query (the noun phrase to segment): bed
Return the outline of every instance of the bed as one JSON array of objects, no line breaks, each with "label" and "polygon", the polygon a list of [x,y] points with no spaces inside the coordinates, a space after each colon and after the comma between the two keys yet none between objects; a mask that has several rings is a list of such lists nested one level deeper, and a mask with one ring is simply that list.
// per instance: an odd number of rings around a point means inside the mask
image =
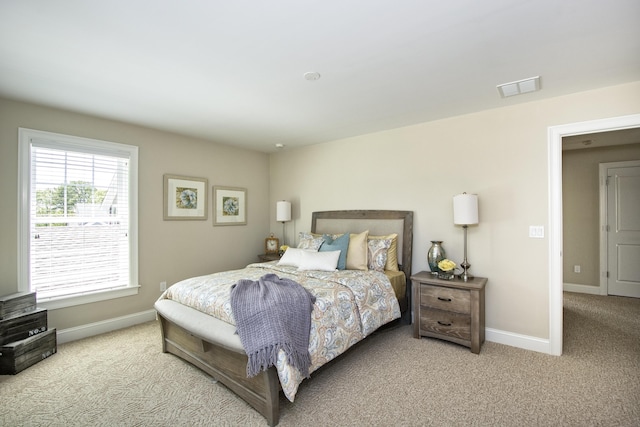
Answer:
[{"label": "bed", "polygon": [[[353,236],[366,236],[370,245],[373,240],[389,244],[391,235],[395,241],[394,253],[397,258],[397,271],[387,271],[388,264],[380,271],[303,271],[279,261],[250,264],[244,269],[187,279],[171,286],[155,304],[161,327],[163,351],[173,354],[198,367],[229,388],[265,417],[270,426],[279,422],[279,398],[281,391],[291,402],[303,377],[279,357],[278,364],[251,378],[247,377],[247,358],[239,338],[228,305],[214,306],[210,301],[225,300],[221,295],[239,278],[254,279],[265,273],[272,273],[295,280],[316,294],[317,300],[313,310],[309,349],[313,362],[310,372],[328,363],[381,326],[398,318],[410,323],[410,291],[413,215],[412,211],[371,210],[314,211],[309,235],[311,239],[324,235],[337,237],[346,232]],[[360,319],[353,320],[344,308],[350,304],[355,306]],[[332,336],[331,343],[315,338],[321,336]],[[334,303],[329,300],[331,294],[341,295]],[[205,289],[204,294],[194,294],[193,288]],[[211,283],[224,285],[213,292]],[[347,288],[351,290],[348,302],[344,296]],[[379,301],[373,301],[372,294],[382,297]],[[370,285],[362,286],[364,280]]]}]

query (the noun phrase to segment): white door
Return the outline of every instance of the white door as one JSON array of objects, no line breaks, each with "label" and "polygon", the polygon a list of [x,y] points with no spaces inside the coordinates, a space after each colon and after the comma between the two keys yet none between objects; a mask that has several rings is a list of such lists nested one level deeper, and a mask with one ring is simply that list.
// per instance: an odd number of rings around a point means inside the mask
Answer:
[{"label": "white door", "polygon": [[608,263],[607,288],[609,295],[614,295],[640,298],[640,161],[618,163],[619,167],[609,167],[607,175],[607,241]]}]

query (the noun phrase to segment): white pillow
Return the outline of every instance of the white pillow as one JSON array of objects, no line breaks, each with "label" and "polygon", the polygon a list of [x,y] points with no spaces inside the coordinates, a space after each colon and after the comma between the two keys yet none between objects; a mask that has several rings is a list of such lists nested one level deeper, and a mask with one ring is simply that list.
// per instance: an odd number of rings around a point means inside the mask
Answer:
[{"label": "white pillow", "polygon": [[317,252],[311,251],[303,251],[301,254],[298,270],[309,270],[332,271],[336,270],[341,250],[336,251]]},{"label": "white pillow", "polygon": [[301,255],[302,252],[316,252],[312,250],[306,249],[293,248],[289,247],[284,253],[276,265],[299,267]]}]

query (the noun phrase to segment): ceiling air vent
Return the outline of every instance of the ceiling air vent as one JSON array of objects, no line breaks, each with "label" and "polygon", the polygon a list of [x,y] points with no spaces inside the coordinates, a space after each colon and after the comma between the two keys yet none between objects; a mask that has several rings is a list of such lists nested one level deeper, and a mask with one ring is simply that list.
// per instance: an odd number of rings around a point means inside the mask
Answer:
[{"label": "ceiling air vent", "polygon": [[502,98],[504,98],[540,90],[540,77],[538,76],[533,77],[517,81],[498,85],[497,88]]}]

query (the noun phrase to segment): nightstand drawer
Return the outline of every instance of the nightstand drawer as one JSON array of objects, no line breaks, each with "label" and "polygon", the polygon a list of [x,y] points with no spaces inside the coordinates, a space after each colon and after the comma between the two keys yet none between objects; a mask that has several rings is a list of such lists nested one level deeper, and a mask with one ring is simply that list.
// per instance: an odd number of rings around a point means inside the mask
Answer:
[{"label": "nightstand drawer", "polygon": [[471,318],[467,315],[439,310],[429,309],[427,310],[421,310],[420,323],[420,328],[422,332],[428,332],[440,335],[456,338],[463,340],[471,340]]},{"label": "nightstand drawer", "polygon": [[420,291],[420,305],[437,309],[442,310],[465,314],[470,314],[470,292],[466,290],[448,288],[422,284]]}]

